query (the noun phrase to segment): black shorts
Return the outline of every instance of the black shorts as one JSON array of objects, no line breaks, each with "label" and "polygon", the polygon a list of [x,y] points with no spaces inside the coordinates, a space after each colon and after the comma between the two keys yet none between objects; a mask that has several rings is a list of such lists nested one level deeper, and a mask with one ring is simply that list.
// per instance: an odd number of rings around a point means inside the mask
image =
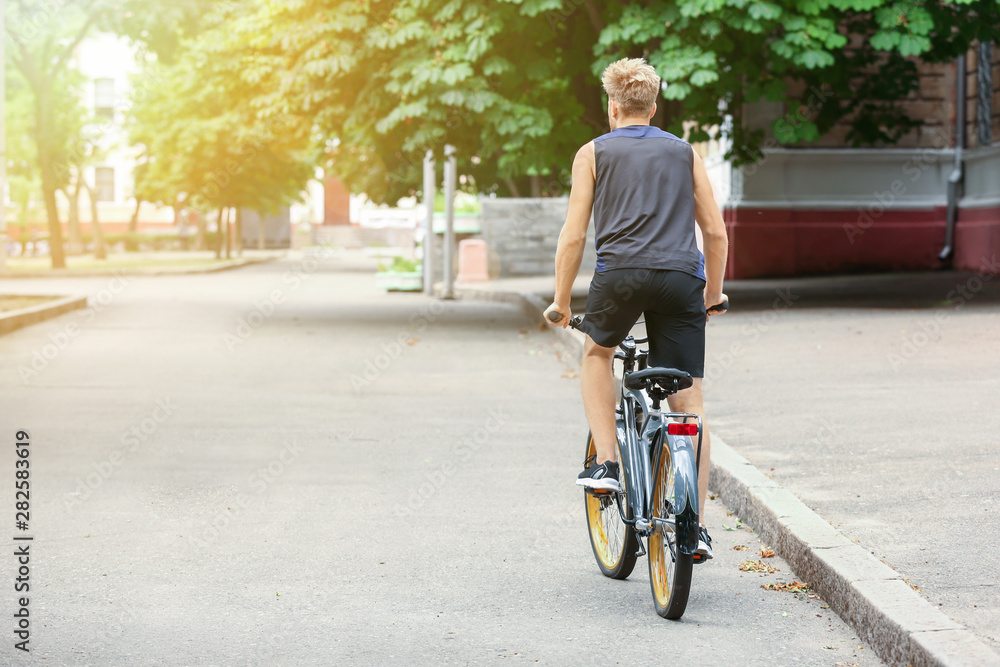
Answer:
[{"label": "black shorts", "polygon": [[590,286],[585,316],[580,327],[597,345],[614,348],[627,337],[640,315],[644,314],[649,344],[648,366],[675,368],[700,378],[704,376],[706,312],[703,293],[705,280],[682,271],[638,268],[624,268],[595,273]]}]

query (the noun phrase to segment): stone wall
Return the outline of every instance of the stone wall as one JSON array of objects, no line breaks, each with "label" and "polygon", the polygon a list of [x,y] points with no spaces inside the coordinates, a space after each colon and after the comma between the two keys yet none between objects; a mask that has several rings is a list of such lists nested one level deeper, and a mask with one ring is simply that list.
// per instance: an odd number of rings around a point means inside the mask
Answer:
[{"label": "stone wall", "polygon": [[[554,260],[558,238],[565,220],[568,203],[568,197],[552,198],[482,198],[482,235],[488,246],[490,254],[490,275],[499,277],[541,275],[552,275],[554,271]],[[588,227],[588,240],[580,273],[594,270],[596,262],[593,223]]]}]

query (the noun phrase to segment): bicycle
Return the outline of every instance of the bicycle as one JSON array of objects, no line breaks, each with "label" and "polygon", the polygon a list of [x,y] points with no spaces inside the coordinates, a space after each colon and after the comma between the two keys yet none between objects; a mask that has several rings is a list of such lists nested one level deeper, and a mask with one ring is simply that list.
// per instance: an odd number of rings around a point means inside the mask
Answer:
[{"label": "bicycle", "polygon": [[[624,579],[630,575],[639,557],[648,553],[651,591],[656,612],[662,617],[675,620],[682,616],[687,606],[699,533],[698,473],[702,440],[702,421],[699,414],[660,411],[660,404],[667,397],[693,385],[693,378],[686,372],[671,368],[647,367],[648,350],[637,349],[636,344],[648,343],[648,338],[635,339],[631,334],[620,345],[613,358],[624,362],[616,412],[617,452],[619,463],[619,492],[585,489],[585,508],[592,549],[602,573],[609,578]],[[584,468],[597,455],[592,435],[588,434]],[[571,318],[570,326],[577,330],[583,318],[578,316]],[[711,308],[716,311],[727,310],[728,301]],[[692,440],[697,435],[697,449]]]}]

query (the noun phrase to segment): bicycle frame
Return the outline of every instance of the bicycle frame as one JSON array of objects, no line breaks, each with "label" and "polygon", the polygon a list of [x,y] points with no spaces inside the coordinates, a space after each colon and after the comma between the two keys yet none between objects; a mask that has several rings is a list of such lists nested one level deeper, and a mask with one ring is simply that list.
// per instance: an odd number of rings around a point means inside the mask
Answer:
[{"label": "bicycle frame", "polygon": [[[691,413],[680,413],[650,409],[643,391],[625,388],[623,381],[616,418],[616,432],[621,452],[621,462],[626,480],[626,502],[632,513],[632,519],[626,518],[619,495],[618,509],[623,521],[634,526],[638,534],[647,538],[658,524],[665,523],[676,533],[678,549],[685,554],[693,554],[697,551],[699,506],[697,477],[703,428],[701,416]],[[653,516],[653,494],[659,480],[661,445],[665,437],[674,463],[674,525],[670,526],[667,517]],[[630,336],[621,345],[623,351],[614,356],[624,361],[623,378],[632,371],[637,363],[644,368],[646,354],[635,350],[635,340]],[[696,450],[690,436],[670,435],[666,426],[670,420],[686,422],[689,418],[696,420],[698,425],[698,441]],[[637,411],[641,411],[641,423],[637,418]]]}]

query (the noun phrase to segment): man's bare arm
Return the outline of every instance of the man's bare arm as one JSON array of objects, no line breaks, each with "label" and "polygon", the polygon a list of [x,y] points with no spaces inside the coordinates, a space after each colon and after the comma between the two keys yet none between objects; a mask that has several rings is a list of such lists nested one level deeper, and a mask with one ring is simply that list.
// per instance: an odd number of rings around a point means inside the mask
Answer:
[{"label": "man's bare arm", "polygon": [[[593,208],[595,179],[594,160],[594,144],[590,142],[582,147],[576,154],[572,169],[572,183],[566,219],[558,240],[555,262],[555,295],[553,304],[545,311],[546,319],[554,326],[566,327],[571,316],[570,305],[572,287],[580,268],[587,240],[587,231]],[[561,317],[553,323],[548,318],[551,311],[557,312]]]},{"label": "man's bare arm", "polygon": [[696,151],[692,148],[694,159],[693,171],[694,181],[695,219],[701,229],[704,242],[705,265],[707,282],[705,293],[706,309],[722,302],[726,298],[722,291],[728,252],[728,239],[724,222],[713,192],[704,163]]}]

